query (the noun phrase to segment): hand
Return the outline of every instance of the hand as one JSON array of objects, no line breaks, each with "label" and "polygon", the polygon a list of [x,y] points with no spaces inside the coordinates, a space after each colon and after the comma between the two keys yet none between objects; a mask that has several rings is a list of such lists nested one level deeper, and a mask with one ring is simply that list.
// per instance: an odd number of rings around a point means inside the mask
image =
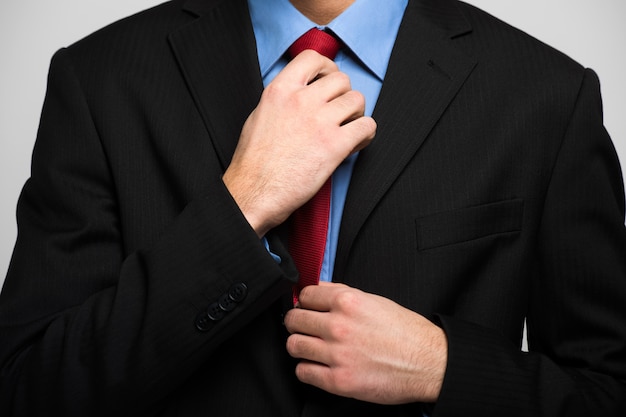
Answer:
[{"label": "hand", "polygon": [[351,90],[349,78],[339,71],[332,61],[313,51],[304,51],[291,61],[264,90],[260,102],[245,123],[233,158],[223,177],[223,181],[251,225],[260,236],[284,221],[295,210],[311,198],[331,175],[339,164],[352,153],[365,147],[375,136],[376,125],[373,119],[363,116],[365,101],[361,93]]},{"label": "hand", "polygon": [[447,363],[447,340],[444,331],[420,315],[399,305],[388,299],[339,284],[321,282],[319,286],[306,286],[300,293],[300,307],[289,311],[285,318],[285,324],[290,334],[287,343],[287,349],[290,355],[303,360],[296,366],[296,374],[299,380],[338,395],[381,404],[397,404],[413,402],[436,402],[441,388]]}]

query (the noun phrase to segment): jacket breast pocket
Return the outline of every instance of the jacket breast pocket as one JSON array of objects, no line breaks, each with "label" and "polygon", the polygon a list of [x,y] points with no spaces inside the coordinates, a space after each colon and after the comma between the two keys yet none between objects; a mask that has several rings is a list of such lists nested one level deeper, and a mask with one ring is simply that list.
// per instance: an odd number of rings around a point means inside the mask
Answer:
[{"label": "jacket breast pocket", "polygon": [[454,244],[466,242],[487,237],[492,235],[512,233],[521,231],[524,207],[524,201],[520,199],[515,199],[431,214],[416,219],[417,237],[418,250],[432,249]]}]

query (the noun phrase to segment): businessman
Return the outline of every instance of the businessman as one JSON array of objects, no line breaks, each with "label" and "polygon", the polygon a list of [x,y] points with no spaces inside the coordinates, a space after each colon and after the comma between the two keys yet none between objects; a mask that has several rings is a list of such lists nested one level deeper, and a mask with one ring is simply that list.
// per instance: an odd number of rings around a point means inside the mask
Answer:
[{"label": "businessman", "polygon": [[[57,53],[53,59],[32,168],[18,205],[19,236],[0,300],[0,409],[4,415],[315,416],[459,416],[621,416],[626,410],[626,239],[623,186],[616,154],[603,125],[597,76],[561,54],[479,10],[455,0],[174,0],[109,26]],[[300,261],[298,238],[313,246],[298,218],[326,191],[329,203],[316,286],[302,283],[308,267]],[[292,53],[294,45],[315,26],[327,37]],[[529,353],[519,351],[524,321],[528,323]],[[318,42],[337,44],[334,57],[316,49]]]}]

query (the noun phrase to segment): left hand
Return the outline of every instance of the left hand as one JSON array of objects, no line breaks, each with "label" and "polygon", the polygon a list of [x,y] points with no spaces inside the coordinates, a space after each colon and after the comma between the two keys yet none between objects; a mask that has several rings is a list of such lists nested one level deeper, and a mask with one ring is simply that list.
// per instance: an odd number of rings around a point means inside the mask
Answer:
[{"label": "left hand", "polygon": [[287,350],[292,357],[302,359],[296,367],[296,374],[299,380],[334,394],[380,404],[397,404],[413,402],[435,402],[440,392],[447,363],[447,340],[444,331],[422,316],[397,304],[389,299],[336,283],[320,283],[320,285],[304,287],[299,296],[299,307],[289,311],[285,318],[285,325],[291,334],[287,341]]}]

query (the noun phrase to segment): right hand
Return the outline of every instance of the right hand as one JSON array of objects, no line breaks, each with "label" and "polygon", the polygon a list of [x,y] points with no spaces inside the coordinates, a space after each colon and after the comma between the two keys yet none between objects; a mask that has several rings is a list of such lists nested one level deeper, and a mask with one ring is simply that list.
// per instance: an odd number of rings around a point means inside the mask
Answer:
[{"label": "right hand", "polygon": [[372,118],[364,116],[365,100],[362,94],[351,89],[349,77],[339,71],[334,62],[313,51],[307,50],[295,57],[265,89],[258,105],[245,122],[237,147],[230,165],[223,176],[223,181],[250,224],[259,236],[285,221],[291,213],[310,199],[321,187],[345,158],[368,145],[375,135],[376,124]]}]

